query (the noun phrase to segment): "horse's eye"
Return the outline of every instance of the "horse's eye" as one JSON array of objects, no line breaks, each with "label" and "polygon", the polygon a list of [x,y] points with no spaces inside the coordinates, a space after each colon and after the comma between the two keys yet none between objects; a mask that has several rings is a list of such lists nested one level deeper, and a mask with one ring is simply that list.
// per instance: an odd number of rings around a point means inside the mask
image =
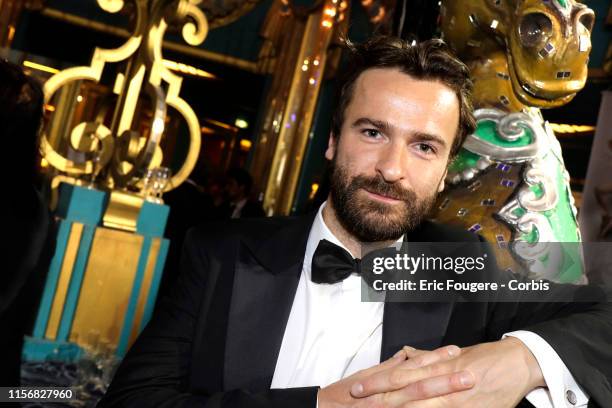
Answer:
[{"label": "horse's eye", "polygon": [[541,44],[545,41],[552,35],[553,25],[549,17],[542,13],[531,13],[524,16],[521,21],[519,28],[520,39],[523,45],[527,47],[534,47]]}]

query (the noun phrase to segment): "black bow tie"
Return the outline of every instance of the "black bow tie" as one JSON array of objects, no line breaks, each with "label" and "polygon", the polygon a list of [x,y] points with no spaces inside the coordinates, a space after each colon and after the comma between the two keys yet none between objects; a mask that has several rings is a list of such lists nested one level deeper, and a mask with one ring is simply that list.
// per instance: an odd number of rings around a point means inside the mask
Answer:
[{"label": "black bow tie", "polygon": [[316,283],[320,283],[333,284],[342,281],[347,278],[353,273],[361,274],[361,260],[353,258],[349,252],[337,245],[323,239],[319,243],[314,253],[312,260],[311,280]]}]

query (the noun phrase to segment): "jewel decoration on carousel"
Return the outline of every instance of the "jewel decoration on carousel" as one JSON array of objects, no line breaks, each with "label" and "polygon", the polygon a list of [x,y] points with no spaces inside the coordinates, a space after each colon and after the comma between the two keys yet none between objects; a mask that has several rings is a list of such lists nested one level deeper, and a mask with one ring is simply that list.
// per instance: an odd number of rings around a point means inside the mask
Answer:
[{"label": "jewel decoration on carousel", "polygon": [[[194,46],[203,43],[208,31],[207,19],[198,6],[201,0],[134,0],[128,3],[133,6],[134,28],[132,35],[120,47],[113,49],[96,48],[89,66],[79,66],[66,69],[52,76],[44,85],[45,102],[49,103],[63,88],[77,85],[82,81],[100,83],[110,64],[123,64],[114,76],[113,91],[117,96],[111,123],[107,126],[102,120],[82,122],[73,127],[66,142],[68,149],[57,149],[58,143],[51,143],[46,130],[42,133],[40,149],[45,160],[61,174],[51,183],[54,188],[62,181],[78,185],[93,185],[104,190],[132,192],[144,197],[146,192],[144,180],[148,171],[161,166],[163,155],[160,144],[165,128],[168,107],[172,107],[184,118],[189,130],[189,148],[183,164],[166,182],[163,191],[168,191],[178,186],[188,177],[198,158],[201,143],[199,122],[193,110],[179,95],[183,79],[170,71],[164,66],[162,54],[162,42],[169,23],[182,25],[182,36],[187,43]],[[145,131],[134,119],[135,111],[142,93],[146,95],[150,103],[152,114]],[[99,6],[108,13],[119,13],[127,3],[122,0],[97,0]],[[70,120],[64,120],[61,125],[69,126]]]},{"label": "jewel decoration on carousel", "polygon": [[449,168],[446,188],[439,200],[434,217],[440,221],[461,225],[467,230],[481,234],[495,246],[501,267],[515,272],[522,271],[532,278],[543,278],[564,282],[584,281],[579,233],[574,202],[559,143],[538,108],[554,108],[568,103],[584,86],[588,72],[588,60],[591,47],[590,34],[594,21],[594,12],[586,6],[573,0],[538,1],[534,0],[475,0],[471,1],[443,0],[441,7],[441,29],[443,37],[471,69],[474,82],[474,99],[477,130],[467,138],[458,155]]}]

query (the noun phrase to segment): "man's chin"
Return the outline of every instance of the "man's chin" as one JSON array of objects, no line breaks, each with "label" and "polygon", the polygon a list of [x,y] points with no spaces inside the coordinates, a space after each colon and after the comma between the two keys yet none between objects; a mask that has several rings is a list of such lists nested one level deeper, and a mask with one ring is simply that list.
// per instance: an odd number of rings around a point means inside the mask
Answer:
[{"label": "man's chin", "polygon": [[390,214],[388,210],[384,215],[374,210],[370,210],[363,213],[361,218],[364,228],[363,229],[370,232],[364,235],[368,235],[370,236],[361,238],[369,238],[365,241],[373,242],[383,240],[398,240],[405,231],[403,227],[406,223],[407,218],[402,214]]}]

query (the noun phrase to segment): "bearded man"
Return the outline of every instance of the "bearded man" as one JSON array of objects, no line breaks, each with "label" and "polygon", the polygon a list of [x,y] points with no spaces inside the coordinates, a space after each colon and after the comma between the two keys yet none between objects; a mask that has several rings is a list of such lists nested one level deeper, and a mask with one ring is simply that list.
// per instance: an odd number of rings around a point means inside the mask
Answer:
[{"label": "bearded man", "polygon": [[470,101],[471,85],[468,70],[439,39],[413,45],[391,37],[379,37],[349,48],[351,53],[325,157],[332,163],[330,196],[316,214],[302,217],[240,220],[192,230],[185,243],[180,281],[127,355],[100,406],[151,407],[510,407],[531,402],[540,407],[605,405],[612,401],[612,358],[607,339],[612,338],[612,310],[608,303],[429,302],[425,303],[361,302],[361,277],[334,266],[361,257],[363,243],[387,246],[397,242],[480,242],[478,235],[429,222],[425,217],[443,186],[449,162],[475,125]]}]

